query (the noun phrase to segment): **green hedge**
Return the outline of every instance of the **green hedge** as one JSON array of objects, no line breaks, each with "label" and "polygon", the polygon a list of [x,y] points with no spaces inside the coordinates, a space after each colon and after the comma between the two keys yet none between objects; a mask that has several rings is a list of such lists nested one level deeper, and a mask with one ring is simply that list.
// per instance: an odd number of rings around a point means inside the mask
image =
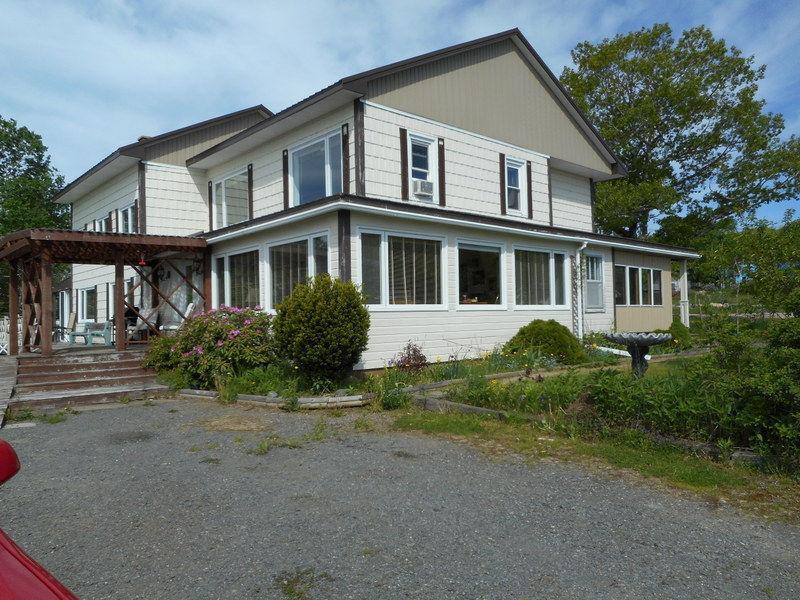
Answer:
[{"label": "green hedge", "polygon": [[546,356],[552,356],[559,362],[567,365],[585,362],[588,358],[586,352],[577,338],[564,326],[554,320],[535,320],[521,328],[518,332],[503,348],[505,354],[523,354],[532,351],[537,351]]}]

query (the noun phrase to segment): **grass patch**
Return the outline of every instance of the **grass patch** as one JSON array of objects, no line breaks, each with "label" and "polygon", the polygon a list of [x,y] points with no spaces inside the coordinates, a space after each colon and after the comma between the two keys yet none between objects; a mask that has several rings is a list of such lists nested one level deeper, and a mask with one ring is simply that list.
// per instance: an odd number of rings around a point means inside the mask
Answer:
[{"label": "grass patch", "polygon": [[499,421],[491,417],[453,413],[437,413],[414,411],[396,417],[393,428],[402,431],[415,431],[467,441],[490,453],[516,453],[532,459],[549,458],[578,462],[589,466],[602,464],[626,471],[632,471],[677,489],[694,492],[711,501],[728,503],[752,514],[796,523],[800,522],[800,482],[782,475],[765,474],[743,465],[716,462],[665,444],[659,444],[632,430],[621,430],[588,437],[563,435],[546,422]]},{"label": "grass patch", "polygon": [[263,456],[267,454],[274,448],[286,448],[295,449],[303,447],[303,441],[295,438],[282,438],[278,436],[269,436],[263,440],[254,448],[249,451],[249,453],[259,456]]},{"label": "grass patch", "polygon": [[278,575],[274,579],[274,587],[280,591],[284,597],[290,600],[309,600],[311,597],[311,591],[320,585],[333,579],[326,571],[318,574],[311,568],[302,569],[297,568],[293,571],[285,571]]},{"label": "grass patch", "polygon": [[373,426],[369,419],[362,416],[355,419],[353,426],[355,430],[364,432],[368,432],[373,430]]}]

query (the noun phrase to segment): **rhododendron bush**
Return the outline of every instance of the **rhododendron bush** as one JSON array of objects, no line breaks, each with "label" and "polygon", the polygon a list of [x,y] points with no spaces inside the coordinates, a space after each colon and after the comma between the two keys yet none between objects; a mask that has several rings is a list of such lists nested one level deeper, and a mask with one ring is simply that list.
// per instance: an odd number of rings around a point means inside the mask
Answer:
[{"label": "rhododendron bush", "polygon": [[178,371],[189,385],[206,389],[215,388],[222,382],[251,368],[264,367],[274,362],[275,357],[272,344],[271,327],[271,316],[256,308],[221,307],[192,317],[184,322],[174,337],[163,337],[155,339],[149,346],[144,365],[159,371]]}]

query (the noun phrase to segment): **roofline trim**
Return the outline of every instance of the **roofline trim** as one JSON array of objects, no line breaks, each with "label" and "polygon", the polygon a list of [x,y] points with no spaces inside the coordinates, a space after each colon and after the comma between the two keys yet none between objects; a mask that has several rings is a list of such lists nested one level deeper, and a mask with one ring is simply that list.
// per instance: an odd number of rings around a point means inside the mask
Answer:
[{"label": "roofline trim", "polygon": [[519,223],[512,220],[438,209],[426,213],[408,208],[425,209],[429,207],[414,207],[389,200],[382,200],[351,195],[338,195],[321,199],[305,207],[294,207],[289,214],[274,213],[260,218],[248,225],[235,225],[215,233],[207,232],[202,235],[211,244],[229,240],[321,215],[341,209],[347,209],[366,213],[414,219],[447,225],[478,227],[482,229],[581,244],[618,248],[680,258],[700,259],[700,254],[690,249],[634,240],[628,241],[600,234],[540,226],[536,229],[525,228],[528,223]]}]

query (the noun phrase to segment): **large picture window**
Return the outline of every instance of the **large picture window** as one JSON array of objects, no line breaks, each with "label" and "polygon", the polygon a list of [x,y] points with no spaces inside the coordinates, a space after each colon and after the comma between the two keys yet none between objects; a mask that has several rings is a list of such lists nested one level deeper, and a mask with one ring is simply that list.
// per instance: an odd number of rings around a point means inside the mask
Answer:
[{"label": "large picture window", "polygon": [[459,304],[464,305],[497,305],[502,304],[501,248],[468,244],[459,244],[458,255],[459,283]]},{"label": "large picture window", "polygon": [[248,188],[248,177],[246,169],[214,183],[214,228],[220,228],[239,223],[248,219],[249,215]]},{"label": "large picture window", "polygon": [[328,196],[341,193],[342,189],[342,153],[341,134],[337,131],[294,150],[291,154],[291,174],[293,185],[293,193],[294,205],[301,205]]},{"label": "large picture window", "polygon": [[239,307],[255,307],[260,305],[259,264],[259,252],[255,250],[248,252],[228,256],[228,264],[231,305]]},{"label": "large picture window", "polygon": [[442,278],[442,241],[438,239],[393,235],[386,233],[362,233],[360,237],[361,243],[361,273],[362,291],[366,295],[368,305],[443,305]]},{"label": "large picture window", "polygon": [[523,250],[517,249],[515,253],[515,298],[517,306],[565,306],[565,254],[546,251]]},{"label": "large picture window", "polygon": [[291,294],[295,286],[300,283],[305,283],[309,278],[315,275],[328,272],[328,241],[326,235],[320,235],[282,244],[274,245],[269,248],[269,257],[271,288],[271,304],[273,308]]},{"label": "large picture window", "polygon": [[599,256],[586,255],[586,281],[585,308],[589,310],[602,310],[604,307],[603,272],[603,258]]}]

